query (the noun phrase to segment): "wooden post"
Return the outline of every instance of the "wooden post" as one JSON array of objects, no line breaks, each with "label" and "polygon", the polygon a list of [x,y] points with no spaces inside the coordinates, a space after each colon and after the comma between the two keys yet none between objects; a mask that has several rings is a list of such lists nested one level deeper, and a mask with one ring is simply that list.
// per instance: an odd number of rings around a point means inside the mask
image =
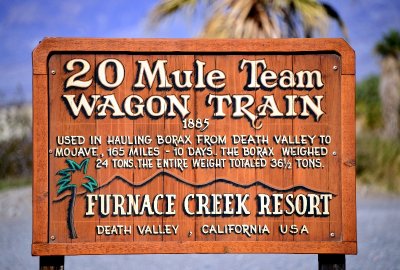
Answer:
[{"label": "wooden post", "polygon": [[40,259],[40,270],[63,270],[64,268],[64,256],[41,256]]},{"label": "wooden post", "polygon": [[345,264],[345,255],[343,254],[319,254],[318,257],[319,266],[318,270],[344,270],[346,269]]}]

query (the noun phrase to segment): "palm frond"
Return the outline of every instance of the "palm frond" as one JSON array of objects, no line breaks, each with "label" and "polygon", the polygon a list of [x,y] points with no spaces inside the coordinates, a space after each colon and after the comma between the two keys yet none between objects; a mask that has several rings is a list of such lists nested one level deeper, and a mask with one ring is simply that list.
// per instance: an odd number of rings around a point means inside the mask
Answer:
[{"label": "palm frond", "polygon": [[305,37],[310,37],[314,35],[314,31],[315,32],[321,35],[326,35],[328,27],[328,19],[326,15],[325,9],[321,6],[317,0],[292,0],[294,7],[295,11],[298,15],[301,21]]},{"label": "palm frond", "polygon": [[343,34],[346,39],[349,39],[348,31],[346,26],[343,20],[337,11],[330,5],[326,3],[322,2],[321,4],[325,10],[328,16],[333,19],[337,22]]},{"label": "palm frond", "polygon": [[214,15],[209,18],[205,25],[202,36],[223,38],[257,38],[280,37],[280,31],[276,21],[270,14],[264,0],[237,1],[233,0],[223,0],[216,4]]},{"label": "palm frond", "polygon": [[161,0],[156,6],[152,12],[151,11],[150,17],[155,23],[164,19],[169,16],[174,14],[179,11],[184,9],[190,7],[194,8],[198,2],[198,0]]},{"label": "palm frond", "polygon": [[378,54],[384,57],[389,56],[396,57],[394,58],[399,58],[400,56],[400,34],[398,31],[394,30],[390,30],[387,34],[385,34],[382,40],[376,45],[375,50]]},{"label": "palm frond", "polygon": [[347,30],[344,22],[336,10],[330,5],[319,0],[217,0],[213,1],[207,0],[161,0],[154,10],[151,16],[153,22],[157,22],[168,16],[190,7],[194,9],[201,3],[213,3],[206,7],[210,9],[205,19],[205,24],[201,36],[205,37],[220,38],[267,38],[290,37],[311,37],[317,35],[326,35],[329,24],[329,19],[333,19],[337,22],[345,37],[348,38]]}]

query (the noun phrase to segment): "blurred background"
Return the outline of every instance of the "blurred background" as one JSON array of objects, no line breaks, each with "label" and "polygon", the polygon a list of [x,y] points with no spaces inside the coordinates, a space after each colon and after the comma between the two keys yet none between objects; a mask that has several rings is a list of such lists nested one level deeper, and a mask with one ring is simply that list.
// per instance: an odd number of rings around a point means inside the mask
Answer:
[{"label": "blurred background", "polygon": [[[0,250],[2,255],[0,269],[9,269],[17,261],[21,266],[36,265],[37,261],[29,256],[30,234],[30,190],[32,162],[31,112],[32,88],[31,52],[44,37],[68,37],[189,38],[193,37],[238,38],[321,37],[338,37],[346,39],[356,52],[357,87],[356,91],[357,135],[357,163],[359,235],[368,239],[359,240],[360,255],[349,260],[353,269],[400,269],[399,255],[390,256],[400,247],[399,235],[386,226],[400,226],[400,220],[400,117],[400,1],[364,0],[213,0],[116,0],[112,1],[86,0],[59,1],[41,0],[15,0],[11,1],[0,1],[0,205]],[[211,263],[215,257],[210,256],[208,265],[201,259],[187,269],[215,268]],[[295,269],[308,269],[307,257],[297,255],[298,261],[293,258]],[[11,229],[21,226],[18,241],[8,236]],[[20,247],[25,250],[22,256],[30,259],[19,258],[14,255],[6,257],[3,252],[20,252]],[[163,261],[172,260],[169,270],[184,257],[161,257]],[[243,269],[237,261],[228,259],[225,265],[235,269]],[[374,209],[379,216],[383,206],[388,214],[377,220],[372,215]],[[84,263],[71,259],[71,265],[78,264],[85,270]],[[253,265],[252,269],[262,268],[264,261]],[[282,264],[279,269],[292,269],[289,264]],[[147,269],[156,262],[149,259]],[[377,229],[387,235],[377,235]],[[363,267],[358,268],[357,263],[364,263]],[[187,257],[197,260],[194,254]],[[249,257],[238,256],[246,261]],[[375,239],[381,246],[375,246]],[[161,263],[159,267],[168,267]]]}]

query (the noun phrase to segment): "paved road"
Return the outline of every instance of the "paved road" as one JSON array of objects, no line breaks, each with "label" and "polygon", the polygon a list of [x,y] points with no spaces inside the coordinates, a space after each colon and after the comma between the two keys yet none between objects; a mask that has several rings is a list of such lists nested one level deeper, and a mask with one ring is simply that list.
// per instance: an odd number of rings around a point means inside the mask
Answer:
[{"label": "paved road", "polygon": [[[139,255],[130,256],[86,256],[66,257],[65,264],[65,269],[94,269],[98,270],[105,269],[144,269],[148,270],[159,269],[185,270],[190,269],[221,269],[240,270],[249,269],[253,270],[260,269],[277,269],[281,270],[290,269],[317,269],[317,255],[311,255]],[[400,270],[400,197],[380,195],[358,195],[358,232],[359,254],[355,256],[346,256],[347,264],[347,269],[378,270]],[[0,192],[0,270],[15,269],[38,269],[38,258],[30,256],[31,228],[31,193],[30,188],[22,188]]]}]

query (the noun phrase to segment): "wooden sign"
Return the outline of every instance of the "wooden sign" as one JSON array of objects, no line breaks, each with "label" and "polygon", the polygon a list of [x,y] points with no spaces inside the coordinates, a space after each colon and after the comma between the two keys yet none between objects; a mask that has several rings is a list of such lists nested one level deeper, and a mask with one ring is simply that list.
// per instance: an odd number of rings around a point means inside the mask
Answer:
[{"label": "wooden sign", "polygon": [[42,41],[33,54],[34,158],[33,203],[33,237],[32,254],[37,255],[171,253],[313,253],[356,254],[356,246],[354,68],[354,51],[341,39],[223,40],[202,40],[68,39],[50,38]]}]

